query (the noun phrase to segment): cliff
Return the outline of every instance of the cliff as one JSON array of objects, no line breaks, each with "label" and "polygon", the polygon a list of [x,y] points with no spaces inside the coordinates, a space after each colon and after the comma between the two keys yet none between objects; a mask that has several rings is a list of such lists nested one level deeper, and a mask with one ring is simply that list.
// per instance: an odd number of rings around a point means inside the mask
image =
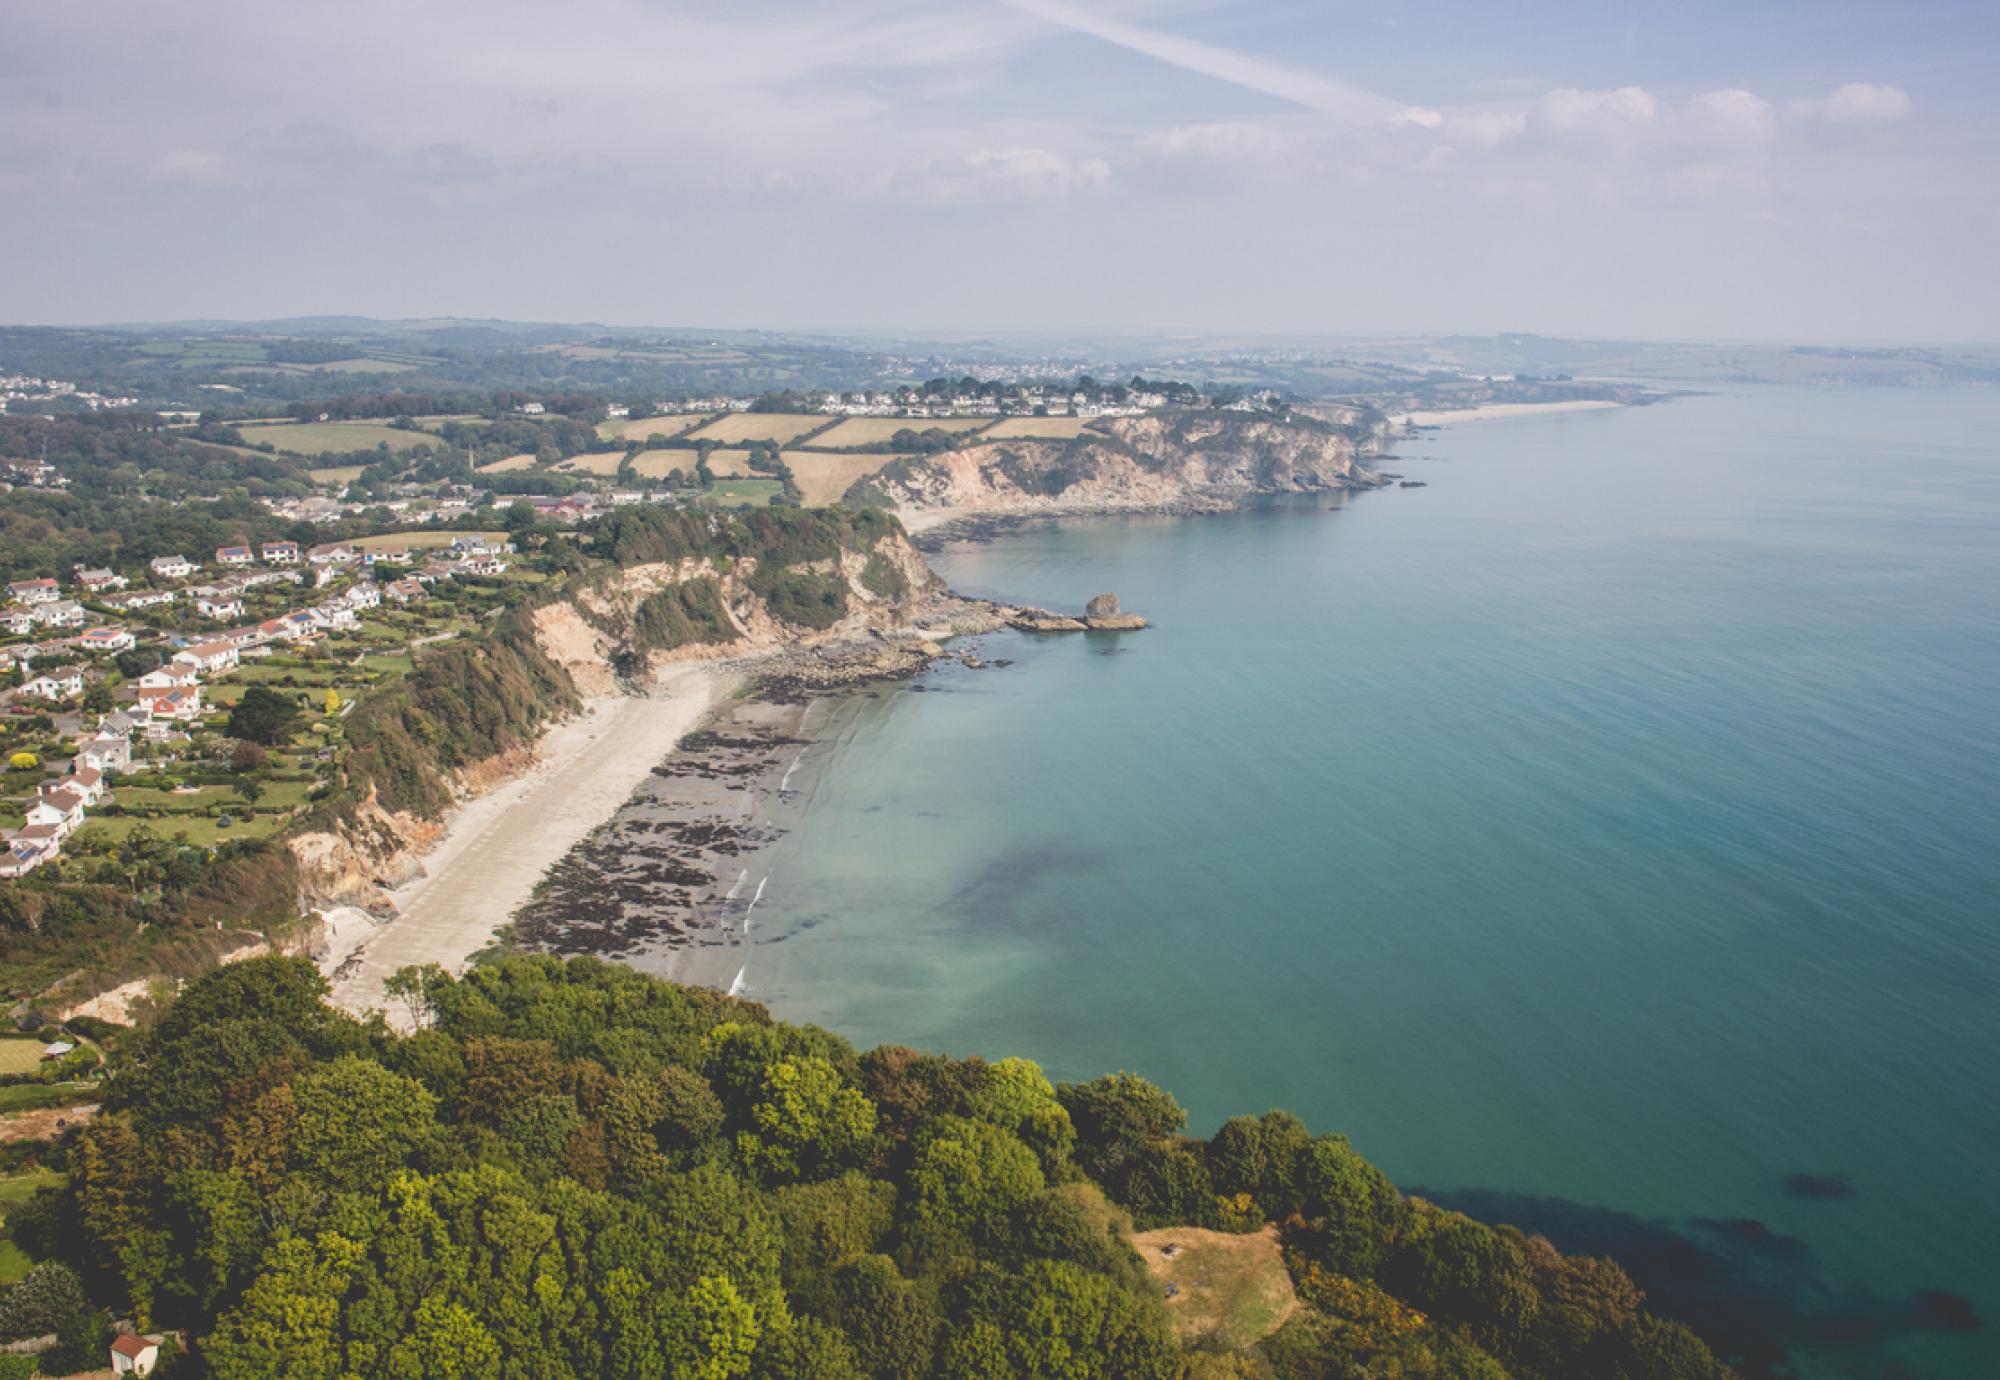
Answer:
[{"label": "cliff", "polygon": [[1296,415],[1283,419],[1246,414],[1207,412],[1108,419],[1070,440],[992,441],[902,461],[857,484],[848,501],[881,502],[908,516],[939,512],[990,513],[1197,509],[1229,506],[1253,495],[1375,487],[1384,482],[1368,463],[1381,444],[1377,430],[1363,418],[1344,422]]}]

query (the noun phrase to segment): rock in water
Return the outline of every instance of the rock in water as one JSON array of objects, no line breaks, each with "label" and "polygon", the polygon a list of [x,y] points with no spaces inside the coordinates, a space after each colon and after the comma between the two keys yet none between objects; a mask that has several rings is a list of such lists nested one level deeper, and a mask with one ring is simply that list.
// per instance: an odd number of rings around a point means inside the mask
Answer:
[{"label": "rock in water", "polygon": [[1120,613],[1120,603],[1116,594],[1106,592],[1093,597],[1086,606],[1086,616],[1091,618],[1114,617]]}]

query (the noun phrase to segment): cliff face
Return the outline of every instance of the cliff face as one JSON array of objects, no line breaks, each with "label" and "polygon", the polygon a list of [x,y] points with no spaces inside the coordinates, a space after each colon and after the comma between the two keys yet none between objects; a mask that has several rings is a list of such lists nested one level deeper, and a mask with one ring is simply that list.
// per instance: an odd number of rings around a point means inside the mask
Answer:
[{"label": "cliff face", "polygon": [[866,482],[873,494],[909,514],[951,509],[973,512],[1021,512],[1099,509],[1169,509],[1225,506],[1257,494],[1374,487],[1383,482],[1368,463],[1380,444],[1370,427],[1299,416],[1281,421],[1247,414],[1193,413],[1114,419],[1069,441],[1007,441],[972,445],[895,465]]}]

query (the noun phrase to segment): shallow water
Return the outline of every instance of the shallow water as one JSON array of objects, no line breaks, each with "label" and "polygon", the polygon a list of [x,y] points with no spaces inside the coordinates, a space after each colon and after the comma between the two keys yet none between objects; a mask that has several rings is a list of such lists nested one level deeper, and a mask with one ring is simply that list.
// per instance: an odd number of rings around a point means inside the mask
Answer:
[{"label": "shallow water", "polygon": [[[2000,1196],[1991,1171],[2000,1110],[2000,392],[1756,391],[1639,409],[1462,426],[1406,445],[1394,467],[1431,485],[1205,519],[1083,521],[950,551],[937,564],[960,590],[1071,607],[1108,588],[1158,625],[1132,637],[985,638],[1006,670],[939,669],[913,690],[849,707],[801,780],[791,831],[765,855],[748,994],[856,1039],[1038,1058],[1057,1078],[1131,1067],[1176,1092],[1198,1129],[1279,1104],[1352,1139],[1402,1185],[1548,1231],[1568,1248],[1620,1252],[1652,1291],[1768,1367],[1782,1348],[1814,1374],[2000,1375]],[[1963,1317],[1927,1289],[1963,1296],[1990,1326],[1940,1331]]]}]

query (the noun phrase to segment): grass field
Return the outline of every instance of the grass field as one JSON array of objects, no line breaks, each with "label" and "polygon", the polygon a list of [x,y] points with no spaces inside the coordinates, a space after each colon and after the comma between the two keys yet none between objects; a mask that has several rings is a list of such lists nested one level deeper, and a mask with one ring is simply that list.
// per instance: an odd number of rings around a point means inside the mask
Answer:
[{"label": "grass field", "polygon": [[783,487],[780,481],[769,479],[725,479],[719,481],[706,493],[720,507],[766,506],[772,497],[782,491]]},{"label": "grass field", "polygon": [[1089,419],[1069,417],[1056,417],[1040,418],[1004,418],[981,435],[981,440],[1012,439],[1071,439],[1082,433]]},{"label": "grass field", "polygon": [[[637,475],[646,479],[662,479],[675,470],[692,473],[696,465],[696,453],[688,450],[661,450],[642,451],[634,457],[633,468]],[[717,464],[718,457],[728,454],[746,454],[742,452],[725,452],[719,450],[711,454],[711,465]]]},{"label": "grass field", "polygon": [[232,840],[243,841],[265,839],[289,822],[289,817],[282,812],[265,810],[260,804],[258,816],[250,820],[237,819],[228,827],[221,826],[218,820],[203,816],[169,816],[151,819],[97,816],[90,819],[78,833],[79,840],[121,844],[136,828],[145,827],[158,837],[170,840],[185,832],[190,846],[208,847]]},{"label": "grass field", "polygon": [[504,473],[525,470],[533,467],[537,457],[532,453],[520,453],[480,466],[479,473]]},{"label": "grass field", "polygon": [[[711,472],[720,478],[766,478],[749,468],[748,462],[750,453],[746,450],[717,448],[709,453],[708,462]],[[692,455],[688,465],[691,469]]]},{"label": "grass field", "polygon": [[447,423],[455,423],[475,427],[490,425],[492,420],[472,414],[455,414],[451,415],[418,419],[417,424],[426,431],[437,432]]},{"label": "grass field", "polygon": [[817,415],[739,413],[722,417],[688,434],[692,440],[711,440],[726,444],[740,444],[753,441],[764,441],[784,445],[830,422],[830,418]]},{"label": "grass field", "polygon": [[854,482],[906,457],[887,452],[836,455],[787,450],[782,457],[801,493],[801,501],[807,506],[825,506],[836,503]]},{"label": "grass field", "polygon": [[597,433],[601,438],[609,440],[642,440],[676,436],[707,420],[711,414],[681,414],[640,419],[626,419],[608,420],[597,425]]},{"label": "grass field", "polygon": [[331,486],[344,486],[359,477],[365,467],[359,466],[342,466],[308,470],[308,473],[315,482]]},{"label": "grass field", "polygon": [[427,433],[403,430],[372,423],[329,422],[300,424],[254,425],[239,427],[240,433],[248,443],[268,443],[284,452],[309,456],[329,452],[371,450],[384,443],[393,451],[407,450],[420,445],[436,445],[436,440]]},{"label": "grass field", "polygon": [[33,1072],[39,1065],[45,1045],[39,1040],[32,1038],[9,1037],[0,1040],[0,1075],[15,1075]]},{"label": "grass field", "polygon": [[[1299,1305],[1282,1257],[1276,1228],[1268,1227],[1260,1233],[1237,1235],[1195,1228],[1169,1228],[1135,1235],[1131,1241],[1154,1278],[1164,1286],[1177,1286],[1177,1292],[1166,1300],[1169,1319],[1177,1335],[1186,1340],[1211,1335],[1231,1349],[1248,1347],[1277,1330]],[[1169,1246],[1179,1248],[1171,1260],[1162,1251]]]},{"label": "grass field", "polygon": [[616,475],[624,461],[624,451],[588,453],[572,457],[559,463],[555,469],[573,473],[586,473],[601,477],[611,477]]},{"label": "grass field", "polygon": [[829,431],[813,438],[813,446],[839,448],[886,445],[899,431],[921,432],[934,429],[951,433],[970,432],[987,425],[989,418],[851,418],[840,422]]}]

